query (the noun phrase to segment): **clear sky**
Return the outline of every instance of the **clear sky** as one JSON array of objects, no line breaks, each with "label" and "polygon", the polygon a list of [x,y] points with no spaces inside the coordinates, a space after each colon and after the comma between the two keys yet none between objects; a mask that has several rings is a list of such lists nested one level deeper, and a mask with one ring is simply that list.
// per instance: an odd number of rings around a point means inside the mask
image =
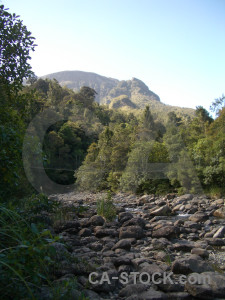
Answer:
[{"label": "clear sky", "polygon": [[13,12],[19,15],[36,40],[38,45],[32,56],[31,64],[36,75],[40,76],[55,72],[67,70],[77,70],[93,72],[104,76],[127,80],[135,77],[145,82],[152,91],[158,94],[162,102],[168,104],[195,108],[198,104],[208,109],[212,101],[225,93],[225,0],[63,0],[34,0],[2,0],[1,2]]}]

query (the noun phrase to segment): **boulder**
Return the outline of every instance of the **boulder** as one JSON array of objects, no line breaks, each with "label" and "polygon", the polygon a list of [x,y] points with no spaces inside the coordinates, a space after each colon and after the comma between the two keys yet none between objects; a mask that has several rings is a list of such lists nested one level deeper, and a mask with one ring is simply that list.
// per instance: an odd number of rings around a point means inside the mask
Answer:
[{"label": "boulder", "polygon": [[185,274],[194,273],[192,272],[200,273],[204,272],[213,271],[212,267],[207,263],[199,256],[194,254],[190,255],[192,256],[187,257],[179,258],[175,260],[172,264],[172,272],[175,274]]},{"label": "boulder", "polygon": [[152,233],[152,237],[157,238],[163,237],[168,238],[173,238],[177,237],[179,232],[179,228],[174,226],[166,226],[162,227],[158,229],[153,231]]},{"label": "boulder", "polygon": [[95,215],[91,217],[88,222],[88,225],[98,226],[102,226],[105,222],[105,221],[103,217],[98,215]]},{"label": "boulder", "polygon": [[220,208],[214,211],[213,216],[220,218],[225,218],[225,207],[221,207],[223,208]]},{"label": "boulder", "polygon": [[[215,299],[220,298],[224,299],[225,291],[225,275],[216,273],[214,272],[205,272],[201,273],[201,277],[199,277],[199,274],[190,274],[187,281],[185,285],[185,289],[194,297],[198,298],[199,299]],[[195,280],[199,282],[193,283],[189,283],[193,281],[189,280],[192,275],[192,278],[198,278]]]},{"label": "boulder", "polygon": [[131,238],[140,239],[144,237],[144,233],[143,229],[139,226],[138,225],[136,226],[130,226],[122,227],[120,228],[119,237],[121,239]]},{"label": "boulder", "polygon": [[150,215],[155,216],[169,216],[171,213],[172,212],[169,206],[167,205],[163,205],[165,206],[162,206],[156,209],[154,209],[150,211]]},{"label": "boulder", "polygon": [[119,249],[119,248],[124,249],[129,251],[131,247],[131,239],[122,239],[120,240],[113,246],[112,250]]},{"label": "boulder", "polygon": [[225,226],[221,226],[216,232],[213,236],[213,238],[224,238],[225,234]]}]

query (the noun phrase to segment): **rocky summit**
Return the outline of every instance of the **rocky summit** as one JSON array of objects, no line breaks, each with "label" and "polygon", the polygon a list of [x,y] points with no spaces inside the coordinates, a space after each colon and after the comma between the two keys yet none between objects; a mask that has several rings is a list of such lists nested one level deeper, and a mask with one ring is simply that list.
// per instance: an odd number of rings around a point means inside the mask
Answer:
[{"label": "rocky summit", "polygon": [[164,299],[225,299],[225,221],[222,215],[216,212],[224,210],[224,199],[213,200],[205,196],[197,196],[189,194],[181,196],[170,194],[163,197],[152,195],[139,196],[123,194],[117,194],[113,196],[113,201],[116,207],[116,216],[114,220],[109,222],[103,217],[96,214],[96,202],[103,194],[81,194],[70,193],[61,195],[53,195],[49,198],[61,200],[66,210],[70,212],[70,219],[61,219],[54,222],[53,230],[61,237],[63,243],[58,242],[54,244],[56,251],[56,262],[55,271],[59,281],[69,277],[77,277],[79,290],[74,297],[84,295],[90,299],[127,299],[131,300]]}]

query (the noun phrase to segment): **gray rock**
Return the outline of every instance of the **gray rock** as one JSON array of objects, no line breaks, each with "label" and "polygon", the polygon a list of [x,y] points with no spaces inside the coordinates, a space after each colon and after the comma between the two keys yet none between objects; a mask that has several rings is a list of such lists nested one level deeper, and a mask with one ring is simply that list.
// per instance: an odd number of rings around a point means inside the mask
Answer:
[{"label": "gray rock", "polygon": [[95,231],[95,236],[98,238],[107,237],[105,236],[110,236],[115,237],[113,236],[118,236],[118,232],[114,229],[101,228],[97,228]]},{"label": "gray rock", "polygon": [[119,248],[124,249],[129,251],[131,247],[131,239],[121,239],[123,240],[119,240],[113,247],[112,250],[118,249]]},{"label": "gray rock", "polygon": [[103,217],[98,215],[95,215],[91,217],[88,222],[88,225],[98,226],[102,226],[105,222],[105,221]]},{"label": "gray rock", "polygon": [[169,206],[167,205],[165,205],[156,209],[154,209],[150,211],[150,215],[155,216],[166,216],[170,215],[172,211],[171,210]]},{"label": "gray rock", "polygon": [[200,212],[196,212],[196,213],[189,217],[189,221],[192,221],[197,223],[198,222],[202,222],[207,220],[208,219],[208,215],[205,213]]},{"label": "gray rock", "polygon": [[84,228],[79,231],[79,236],[82,237],[88,237],[92,235],[92,231],[88,228]]},{"label": "gray rock", "polygon": [[143,299],[146,300],[167,300],[169,299],[166,293],[164,293],[159,291],[153,290],[155,289],[151,289],[149,290],[144,292],[140,294],[139,293],[138,299],[143,300]]},{"label": "gray rock", "polygon": [[189,252],[190,251],[195,247],[195,243],[187,240],[180,240],[173,245],[174,249],[174,250],[181,251],[185,251]]},{"label": "gray rock", "polygon": [[149,287],[145,284],[128,284],[128,285],[120,290],[119,295],[121,297],[128,297],[132,295],[139,294],[147,290],[148,288]]},{"label": "gray rock", "polygon": [[213,238],[224,238],[225,234],[225,226],[221,226],[216,232],[213,236]]},{"label": "gray rock", "polygon": [[169,238],[173,238],[177,237],[179,232],[179,228],[174,226],[165,226],[153,231],[152,233],[152,237],[157,238],[164,237]]},{"label": "gray rock", "polygon": [[[198,298],[199,299],[210,299],[223,298],[224,300],[225,290],[225,277],[224,275],[212,272],[205,272],[201,274],[201,277],[199,281],[201,283],[190,283],[188,279],[185,285],[185,288],[189,294],[190,293],[193,296]],[[190,274],[188,278],[195,276],[194,278],[198,278],[199,274]]]},{"label": "gray rock", "polygon": [[128,226],[126,227],[122,227],[120,228],[119,237],[120,239],[131,238],[140,239],[144,237],[144,233],[143,229],[139,226]]},{"label": "gray rock", "polygon": [[145,226],[145,220],[141,218],[134,218],[130,219],[128,221],[124,222],[122,226],[130,226],[134,225],[135,226],[139,226],[143,228],[144,230]]},{"label": "gray rock", "polygon": [[133,215],[131,213],[127,212],[123,212],[118,215],[118,220],[120,223],[121,224],[122,224],[127,221],[133,218]]},{"label": "gray rock", "polygon": [[203,258],[208,258],[209,256],[209,252],[207,250],[199,248],[194,248],[191,250],[191,254],[195,254],[198,255]]},{"label": "gray rock", "polygon": [[172,264],[172,272],[175,274],[185,274],[194,273],[192,272],[200,273],[204,272],[213,271],[212,267],[207,263],[199,256],[194,254],[190,255],[192,256],[187,257],[179,258],[175,260]]},{"label": "gray rock", "polygon": [[225,207],[221,207],[223,208],[220,208],[214,211],[213,216],[220,218],[225,218]]}]

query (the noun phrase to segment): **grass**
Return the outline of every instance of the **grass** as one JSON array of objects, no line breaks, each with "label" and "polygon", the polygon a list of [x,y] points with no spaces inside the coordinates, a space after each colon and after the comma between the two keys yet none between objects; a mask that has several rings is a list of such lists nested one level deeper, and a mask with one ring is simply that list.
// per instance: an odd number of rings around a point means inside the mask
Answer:
[{"label": "grass", "polygon": [[[54,272],[56,250],[53,244],[60,239],[58,236],[53,236],[48,228],[48,224],[39,218],[37,223],[34,222],[36,215],[42,215],[42,213],[47,211],[50,214],[54,214],[55,208],[59,209],[58,204],[48,200],[44,195],[34,195],[29,198],[20,201],[17,205],[10,203],[0,203],[0,295],[2,300],[6,300],[11,299],[16,300],[25,299],[43,299],[40,295],[41,287],[47,287],[52,295],[52,299],[69,299],[69,295],[76,290],[76,284],[69,279],[55,289],[54,282],[56,278]],[[86,299],[83,295],[80,299]]]},{"label": "grass", "polygon": [[100,198],[102,199],[97,200],[97,214],[103,217],[108,221],[111,221],[115,219],[116,215],[116,209],[112,199],[111,192],[108,192],[107,196],[105,197]]}]

